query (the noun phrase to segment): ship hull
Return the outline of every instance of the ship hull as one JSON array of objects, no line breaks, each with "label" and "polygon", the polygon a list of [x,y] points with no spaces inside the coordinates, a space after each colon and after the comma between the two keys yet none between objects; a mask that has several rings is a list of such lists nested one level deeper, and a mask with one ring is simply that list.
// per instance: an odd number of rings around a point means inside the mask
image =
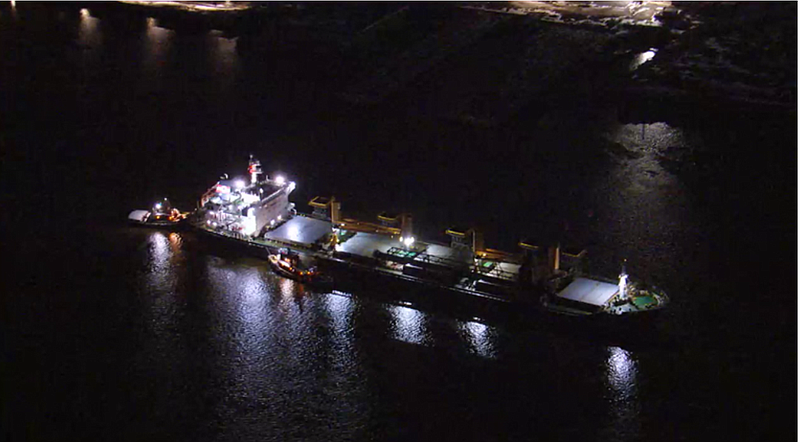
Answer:
[{"label": "ship hull", "polygon": [[379,301],[417,307],[433,311],[439,311],[457,317],[504,321],[518,321],[543,331],[554,331],[585,339],[618,345],[634,345],[641,342],[656,342],[661,340],[653,324],[660,315],[660,310],[620,315],[613,315],[599,311],[576,314],[557,310],[542,303],[544,293],[541,289],[514,290],[503,296],[478,292],[449,285],[433,280],[390,272],[366,263],[358,263],[336,257],[332,255],[295,249],[300,254],[312,258],[323,273],[334,276],[335,282],[318,284],[313,281],[304,281],[270,263],[270,256],[278,252],[280,244],[272,246],[208,230],[202,227],[195,227],[194,231],[209,239],[218,247],[268,261],[279,275],[316,287],[364,295]]},{"label": "ship hull", "polygon": [[148,228],[160,229],[173,230],[184,230],[186,226],[185,222],[181,221],[174,222],[172,221],[150,221],[144,222],[133,220],[128,220],[128,224],[132,226]]},{"label": "ship hull", "polygon": [[211,245],[225,251],[235,251],[239,253],[243,253],[253,257],[268,260],[270,255],[276,253],[279,248],[234,238],[228,235],[208,230],[201,227],[192,226],[192,230],[202,237],[208,240]]}]

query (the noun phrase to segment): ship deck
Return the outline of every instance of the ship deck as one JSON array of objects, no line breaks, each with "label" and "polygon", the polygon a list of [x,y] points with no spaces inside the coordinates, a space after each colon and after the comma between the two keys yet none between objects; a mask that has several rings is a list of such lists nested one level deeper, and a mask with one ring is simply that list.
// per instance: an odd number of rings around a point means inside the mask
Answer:
[{"label": "ship deck", "polygon": [[[405,261],[428,267],[462,269],[475,265],[471,253],[467,250],[453,248],[442,244],[418,241],[410,247],[404,246],[397,237],[375,233],[361,232],[355,232],[337,245],[337,252],[374,259],[376,250],[385,257],[390,256],[396,257],[400,262]],[[282,242],[289,246],[307,247],[319,241],[332,230],[330,221],[304,216],[295,216],[265,235],[265,240]],[[520,266],[518,264],[484,259],[477,268],[479,275],[484,278],[488,277],[512,282],[516,281]],[[383,270],[402,275],[402,264],[397,267],[389,266]]]},{"label": "ship deck", "polygon": [[337,250],[343,252],[368,257],[372,257],[375,250],[385,253],[390,249],[399,245],[399,241],[390,237],[373,233],[357,232],[354,236],[345,241],[338,246]]},{"label": "ship deck", "polygon": [[330,222],[304,216],[295,216],[288,220],[277,228],[267,233],[266,238],[305,244],[309,245],[318,241],[331,231],[331,224]]},{"label": "ship deck", "polygon": [[597,280],[580,277],[577,278],[558,294],[559,297],[570,300],[599,307],[605,304],[617,293],[619,289],[617,285]]},{"label": "ship deck", "polygon": [[[474,297],[505,303],[510,302],[510,297],[476,290],[469,283],[469,277],[448,283],[405,274],[402,270],[403,265],[378,266],[352,261],[327,253],[315,250],[311,245],[330,229],[330,222],[303,216],[295,216],[262,238],[256,239],[239,234],[210,229],[204,224],[192,224],[196,229],[212,236],[236,241],[249,246],[254,249],[263,249],[265,253],[270,253],[273,248],[288,247],[301,252],[301,258],[306,265],[313,265],[315,259],[333,263],[346,264],[348,268],[361,270],[392,277],[399,281],[415,282],[442,288]],[[398,239],[376,234],[359,232],[339,245],[339,252],[345,252],[357,256],[372,258],[375,250],[388,252],[392,248],[396,257],[398,250],[414,256],[412,262],[418,265],[441,269],[445,267],[463,267],[472,262],[464,251],[439,244],[417,243],[409,250],[403,249]]]}]

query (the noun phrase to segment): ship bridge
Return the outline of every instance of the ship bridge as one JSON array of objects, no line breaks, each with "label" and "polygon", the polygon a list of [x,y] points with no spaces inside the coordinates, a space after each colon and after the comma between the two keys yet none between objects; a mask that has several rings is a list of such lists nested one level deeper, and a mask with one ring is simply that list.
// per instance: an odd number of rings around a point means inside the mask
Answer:
[{"label": "ship bridge", "polygon": [[201,197],[200,206],[203,210],[205,222],[211,228],[228,230],[250,236],[256,236],[279,225],[293,214],[294,204],[288,201],[288,196],[295,188],[295,182],[288,182],[281,176],[259,181],[260,162],[251,156],[248,171],[251,179],[249,184],[242,178],[229,179],[227,174]]}]

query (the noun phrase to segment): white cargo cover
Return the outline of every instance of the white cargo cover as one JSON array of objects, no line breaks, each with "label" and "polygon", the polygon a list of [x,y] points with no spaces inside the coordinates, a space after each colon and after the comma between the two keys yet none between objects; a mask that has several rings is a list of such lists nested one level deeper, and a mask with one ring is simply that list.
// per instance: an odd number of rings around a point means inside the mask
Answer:
[{"label": "white cargo cover", "polygon": [[145,222],[150,212],[146,210],[135,210],[129,213],[128,219],[134,221],[141,222]]},{"label": "white cargo cover", "polygon": [[597,306],[602,306],[618,292],[618,286],[615,284],[614,284],[581,277],[577,278],[558,294],[559,297]]}]

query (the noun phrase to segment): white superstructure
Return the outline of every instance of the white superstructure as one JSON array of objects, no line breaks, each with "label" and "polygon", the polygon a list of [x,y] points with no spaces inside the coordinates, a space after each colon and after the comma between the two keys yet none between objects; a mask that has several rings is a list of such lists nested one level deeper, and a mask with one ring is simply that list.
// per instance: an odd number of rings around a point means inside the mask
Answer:
[{"label": "white superstructure", "polygon": [[262,173],[260,162],[251,156],[248,171],[250,178],[249,184],[245,179],[229,179],[225,176],[206,192],[200,200],[200,206],[204,222],[208,228],[230,231],[253,237],[257,236],[287,220],[294,212],[294,204],[289,202],[288,197],[296,186],[294,182],[290,182],[279,176],[259,181],[258,176]]}]

